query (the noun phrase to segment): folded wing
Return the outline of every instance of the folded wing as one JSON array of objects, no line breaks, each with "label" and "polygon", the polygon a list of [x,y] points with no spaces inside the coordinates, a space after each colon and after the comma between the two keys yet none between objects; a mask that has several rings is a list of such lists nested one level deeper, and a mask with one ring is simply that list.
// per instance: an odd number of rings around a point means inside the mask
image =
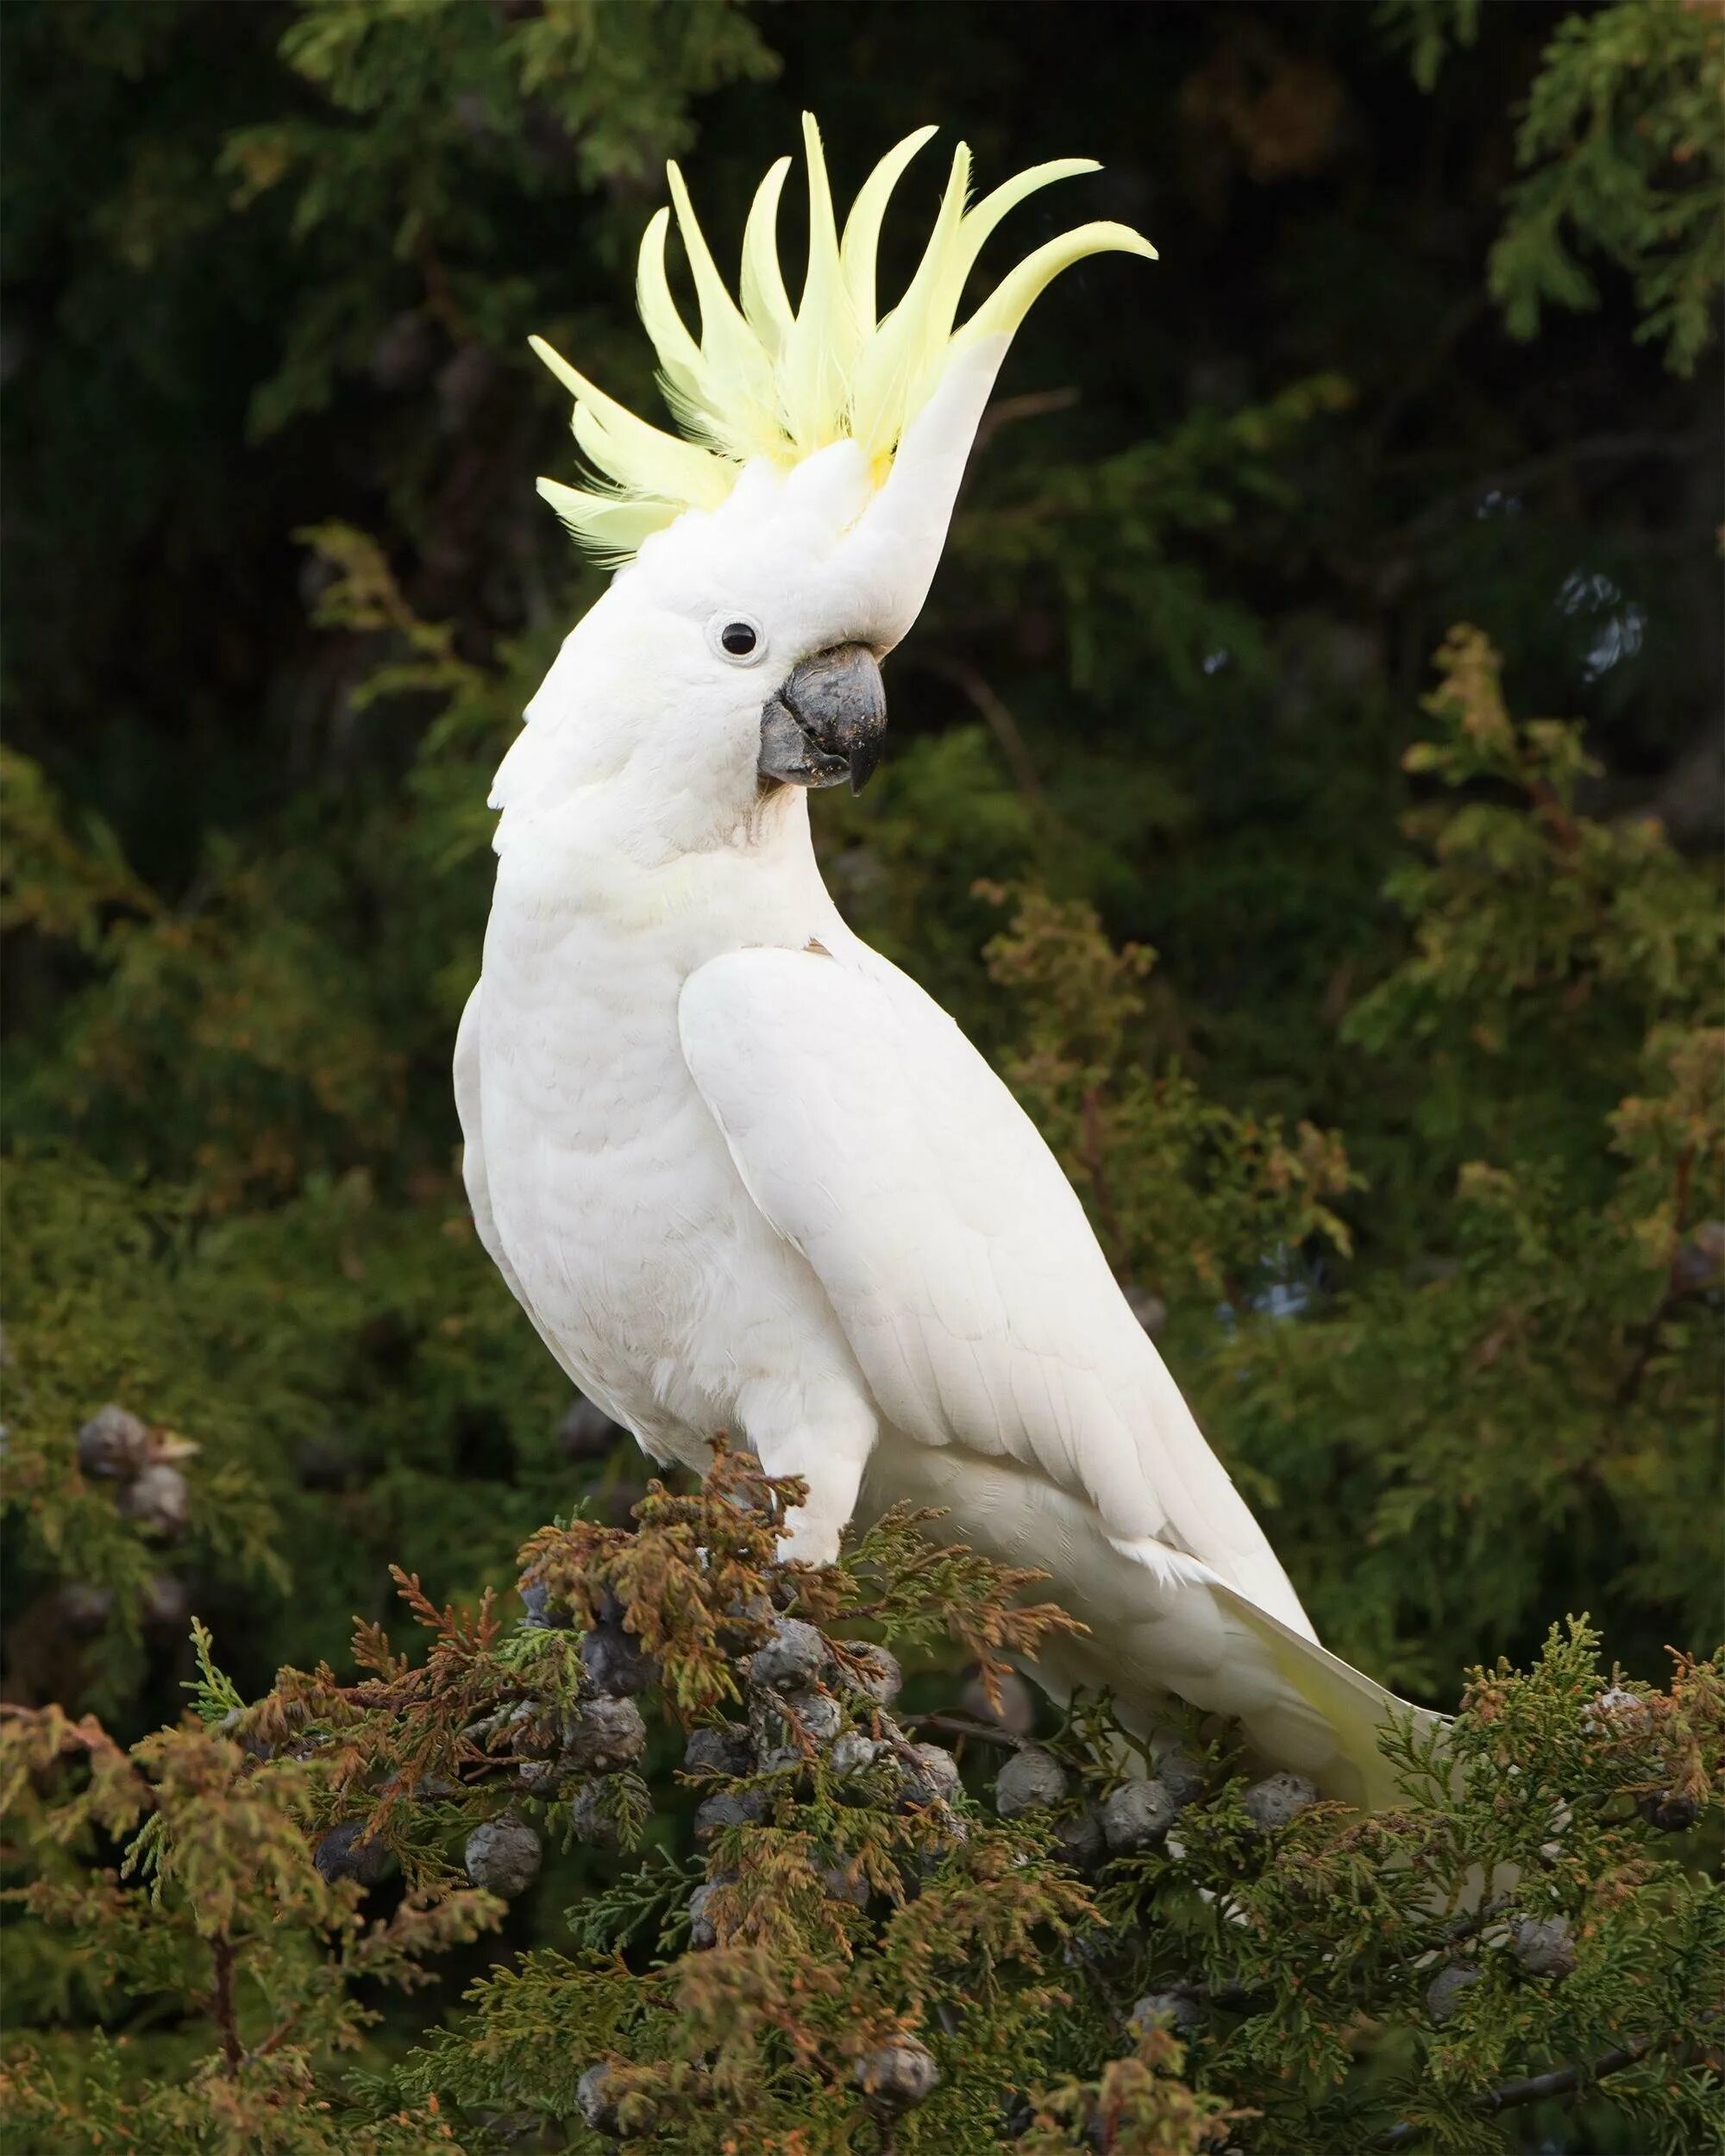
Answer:
[{"label": "folded wing", "polygon": [[1195,1560],[1299,1635],[1312,1631],[1284,1571],[1124,1299],[1076,1194],[1033,1125],[954,1023],[913,983],[869,951],[844,957],[761,948],[729,954],[699,969],[684,988],[680,1013],[685,1056],[756,1203],[817,1273],[887,1421],[920,1444],[1007,1457],[1088,1502],[1105,1536],[1150,1564]]}]

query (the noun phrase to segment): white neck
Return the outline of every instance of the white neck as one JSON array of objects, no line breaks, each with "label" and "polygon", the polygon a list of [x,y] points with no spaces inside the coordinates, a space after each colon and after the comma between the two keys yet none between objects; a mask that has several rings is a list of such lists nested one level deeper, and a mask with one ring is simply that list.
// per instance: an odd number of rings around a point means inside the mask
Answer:
[{"label": "white neck", "polygon": [[565,782],[531,791],[513,782],[498,839],[499,871],[490,934],[573,960],[596,943],[668,961],[680,975],[726,950],[762,943],[801,948],[812,936],[825,941],[844,931],[815,862],[806,793],[792,787],[778,787],[721,835],[681,789],[656,795],[645,788],[631,762],[606,779]]}]

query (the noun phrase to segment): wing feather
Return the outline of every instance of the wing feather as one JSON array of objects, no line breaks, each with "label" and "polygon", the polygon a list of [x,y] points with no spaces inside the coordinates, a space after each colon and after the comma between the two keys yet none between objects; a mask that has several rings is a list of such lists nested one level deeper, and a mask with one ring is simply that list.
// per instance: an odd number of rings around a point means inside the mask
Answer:
[{"label": "wing feather", "polygon": [[814,1269],[888,1420],[919,1443],[1011,1457],[1093,1506],[1108,1537],[1186,1552],[1283,1624],[1308,1638],[1311,1628],[1283,1569],[1125,1300],[1073,1189],[1027,1116],[951,1020],[905,976],[858,944],[840,957],[762,948],[730,953],[699,968],[685,986],[679,1011],[684,1056],[756,1204]]}]

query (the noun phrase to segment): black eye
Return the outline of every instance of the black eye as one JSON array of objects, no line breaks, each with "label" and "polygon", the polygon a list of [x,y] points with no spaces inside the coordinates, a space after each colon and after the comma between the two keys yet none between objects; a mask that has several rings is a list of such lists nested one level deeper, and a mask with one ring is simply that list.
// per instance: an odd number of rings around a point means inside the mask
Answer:
[{"label": "black eye", "polygon": [[750,667],[759,663],[768,652],[768,635],[754,615],[721,611],[710,615],[705,624],[704,633],[707,647],[714,655],[737,667]]}]

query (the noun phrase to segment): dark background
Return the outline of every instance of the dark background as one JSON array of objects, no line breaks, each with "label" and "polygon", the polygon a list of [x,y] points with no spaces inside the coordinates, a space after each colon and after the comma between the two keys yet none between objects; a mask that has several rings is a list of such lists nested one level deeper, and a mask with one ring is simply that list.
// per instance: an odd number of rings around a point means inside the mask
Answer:
[{"label": "dark background", "polygon": [[[1627,1367],[1659,1295],[1588,1275],[1584,1226],[1615,1190],[1604,1117],[1632,1087],[1653,1003],[1634,989],[1540,1022],[1482,1061],[1466,1027],[1368,1057],[1346,1031],[1350,1008],[1407,955],[1408,928],[1383,893],[1420,790],[1401,768],[1446,630],[1471,621],[1503,651],[1511,711],[1578,718],[1599,766],[1581,805],[1601,819],[1648,809],[1695,856],[1715,842],[1719,788],[1717,370],[1673,371],[1624,271],[1596,260],[1597,304],[1511,335],[1487,270],[1510,212],[1519,114],[1566,9],[1497,3],[1421,88],[1414,68],[1457,11],[1428,5],[726,5],[126,6],[10,0],[5,39],[5,709],[11,751],[18,888],[4,981],[16,1206],[9,1258],[30,1470],[10,1529],[14,1696],[92,1698],[135,1723],[172,1709],[185,1601],[209,1615],[243,1685],[336,1648],[347,1614],[387,1602],[386,1560],[415,1564],[440,1595],[506,1582],[518,1539],[586,1486],[620,1508],[639,1484],[633,1451],[569,1432],[561,1382],[465,1236],[446,1062],[488,902],[486,777],[557,641],[599,586],[531,490],[536,472],[573,477],[565,398],[524,350],[537,330],[641,411],[655,401],[629,286],[667,153],[683,156],[715,251],[729,260],[757,178],[816,110],[842,200],[892,140],[940,122],[889,222],[882,285],[908,270],[953,140],[969,141],[982,186],[1046,155],[1094,154],[1105,167],[1017,210],[988,263],[1090,216],[1133,222],[1162,260],[1087,262],[1039,304],[1012,354],[930,610],[890,671],[894,748],[878,791],[822,810],[822,844],[850,915],[998,1050],[1019,1024],[980,955],[1000,920],[976,878],[1039,884],[1160,953],[1132,1055],[1236,1112],[1339,1128],[1364,1182],[1344,1204],[1355,1250],[1265,1254],[1297,1313],[1242,1375],[1241,1329],[1274,1332],[1263,1278],[1218,1293],[1166,1249],[1132,1260],[1173,1313],[1164,1344],[1337,1645],[1394,1681],[1450,1701],[1465,1657],[1523,1650],[1563,1608],[1589,1606],[1640,1664],[1709,1625],[1710,1383],[1703,1369],[1626,1432],[1614,1376],[1580,1364],[1609,1336]],[[1486,1284],[1464,1311],[1424,1292],[1472,1264],[1455,1211],[1458,1171],[1477,1157],[1552,1176],[1566,1235],[1518,1262],[1577,1288],[1515,1388],[1478,1400],[1492,1298],[1537,1313],[1542,1293]],[[72,1432],[108,1397],[197,1439],[191,1529],[165,1553],[69,1466]],[[95,1640],[66,1621],[69,1584],[110,1596]],[[147,1596],[167,1578],[174,1623],[151,1629]],[[1375,1360],[1344,1330],[1375,1311]]]}]

